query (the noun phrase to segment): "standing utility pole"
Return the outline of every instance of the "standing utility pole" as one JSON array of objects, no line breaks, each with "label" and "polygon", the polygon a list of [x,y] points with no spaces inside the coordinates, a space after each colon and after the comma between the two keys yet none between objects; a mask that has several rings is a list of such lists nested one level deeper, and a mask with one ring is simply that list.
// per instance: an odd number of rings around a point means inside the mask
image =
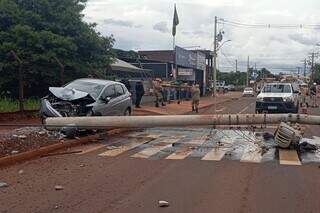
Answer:
[{"label": "standing utility pole", "polygon": [[298,79],[300,76],[300,68],[302,67],[297,67],[298,71]]},{"label": "standing utility pole", "polygon": [[247,71],[246,82],[246,86],[250,85],[249,84],[249,68],[250,70],[249,61],[249,57],[248,55],[247,66]]},{"label": "standing utility pole", "polygon": [[19,71],[18,75],[19,81],[19,108],[20,112],[23,112],[24,110],[24,84],[23,80],[22,65],[22,61],[17,55],[14,51],[9,52],[11,53],[11,54],[18,63],[19,65]]},{"label": "standing utility pole", "polygon": [[304,59],[304,77],[306,77],[306,69],[307,63],[306,59]]},{"label": "standing utility pole", "polygon": [[237,59],[236,62],[236,73],[238,69],[237,68]]},{"label": "standing utility pole", "polygon": [[213,75],[213,80],[212,78],[213,82],[212,81],[213,85],[213,96],[216,96],[216,79],[217,75],[216,77],[217,72],[216,68],[217,68],[216,64],[217,54],[217,16],[215,16],[214,25],[214,47],[213,56],[214,60]]},{"label": "standing utility pole", "polygon": [[314,79],[314,59],[315,53],[312,53],[311,58],[311,69],[312,73],[311,74],[311,78],[310,82],[313,83]]}]

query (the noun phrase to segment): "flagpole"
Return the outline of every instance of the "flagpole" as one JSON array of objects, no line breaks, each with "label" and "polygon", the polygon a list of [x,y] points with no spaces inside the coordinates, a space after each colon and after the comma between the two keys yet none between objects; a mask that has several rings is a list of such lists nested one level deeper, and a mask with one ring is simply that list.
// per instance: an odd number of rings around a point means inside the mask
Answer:
[{"label": "flagpole", "polygon": [[176,9],[176,4],[174,4],[174,8],[173,25],[172,31],[173,39],[173,52],[174,73],[172,73],[173,75],[173,79],[176,80],[178,73],[176,59],[177,56],[176,55],[176,27],[179,23],[178,15]]},{"label": "flagpole", "polygon": [[174,60],[174,71],[173,75],[174,81],[176,79],[177,75],[177,67],[176,58],[176,54],[175,45],[176,47],[175,40],[175,36],[173,36],[173,46]]}]

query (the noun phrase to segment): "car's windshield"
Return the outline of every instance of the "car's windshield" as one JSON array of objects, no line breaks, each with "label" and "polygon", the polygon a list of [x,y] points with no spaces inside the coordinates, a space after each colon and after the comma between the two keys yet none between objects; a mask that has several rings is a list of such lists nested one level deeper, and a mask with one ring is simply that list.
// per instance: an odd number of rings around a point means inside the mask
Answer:
[{"label": "car's windshield", "polygon": [[245,88],[245,91],[252,91],[254,89],[250,88]]},{"label": "car's windshield", "polygon": [[65,86],[65,88],[74,89],[84,92],[86,92],[92,96],[92,97],[96,99],[99,95],[104,87],[104,85],[95,83],[78,80],[76,81],[74,81],[69,84]]},{"label": "car's windshield", "polygon": [[270,84],[265,86],[264,85],[263,92],[264,93],[291,93],[291,86],[287,84]]}]

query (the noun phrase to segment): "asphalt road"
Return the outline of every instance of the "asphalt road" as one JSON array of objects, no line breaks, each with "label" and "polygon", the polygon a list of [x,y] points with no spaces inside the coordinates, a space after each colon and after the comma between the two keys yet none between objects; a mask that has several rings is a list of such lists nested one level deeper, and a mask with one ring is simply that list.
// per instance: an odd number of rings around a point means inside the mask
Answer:
[{"label": "asphalt road", "polygon": [[[280,164],[278,160],[256,163],[247,163],[236,160],[223,159],[206,161],[196,157],[185,158],[180,160],[171,160],[160,158],[147,158],[142,156],[158,151],[159,147],[168,145],[160,145],[147,148],[140,148],[140,146],[127,150],[116,156],[111,156],[113,152],[100,144],[91,146],[76,147],[72,150],[83,150],[83,153],[58,156],[45,157],[0,170],[0,180],[10,184],[5,188],[0,188],[0,212],[108,212],[135,212],[139,213],[166,212],[176,213],[181,212],[244,212],[282,212],[319,212],[320,206],[319,198],[320,190],[320,172],[319,163],[304,163],[300,165],[290,165]],[[199,111],[201,113],[254,113],[254,98],[242,98],[228,103]],[[312,127],[306,126],[306,135],[319,135],[320,127]],[[168,201],[170,205],[165,208],[158,207],[158,200]],[[62,185],[64,190],[55,190],[56,185]],[[105,144],[111,143],[112,139],[104,139]],[[313,113],[319,113],[319,109],[312,109]],[[109,156],[102,156],[106,152]]]}]

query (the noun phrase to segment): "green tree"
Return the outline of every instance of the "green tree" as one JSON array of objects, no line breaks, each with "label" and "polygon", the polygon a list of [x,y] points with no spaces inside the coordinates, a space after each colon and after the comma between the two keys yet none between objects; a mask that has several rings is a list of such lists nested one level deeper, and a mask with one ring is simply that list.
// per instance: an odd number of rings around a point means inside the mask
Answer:
[{"label": "green tree", "polygon": [[217,74],[217,79],[219,80],[223,80],[227,83],[225,84],[231,84],[239,86],[245,85],[246,79],[246,72],[222,72],[218,71]]},{"label": "green tree", "polygon": [[124,58],[133,59],[137,59],[139,58],[139,54],[136,52],[132,50],[128,51],[123,50],[119,49],[113,49],[113,51],[115,54],[117,58]]},{"label": "green tree", "polygon": [[28,96],[35,96],[42,95],[47,92],[47,86],[59,86],[59,67],[55,59],[59,59],[65,66],[66,81],[81,77],[85,77],[89,74],[99,77],[104,77],[105,68],[112,62],[113,55],[112,48],[114,41],[113,37],[105,37],[95,31],[95,24],[90,24],[83,21],[83,12],[87,0],[0,0],[0,70],[1,74],[0,83],[0,91],[8,90],[15,95],[17,94],[17,64],[7,54],[12,50],[16,52],[23,62],[23,67],[26,91]]}]

